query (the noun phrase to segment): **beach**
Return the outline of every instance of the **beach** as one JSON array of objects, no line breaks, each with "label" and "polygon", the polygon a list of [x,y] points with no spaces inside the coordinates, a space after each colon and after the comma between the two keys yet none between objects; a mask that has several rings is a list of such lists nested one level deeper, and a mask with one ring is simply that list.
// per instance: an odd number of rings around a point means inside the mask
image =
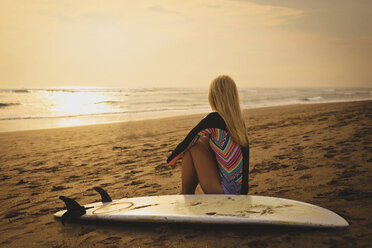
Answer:
[{"label": "beach", "polygon": [[[372,243],[372,100],[337,103],[304,104],[248,109],[243,112],[250,142],[250,161],[249,194],[279,197],[307,202],[332,210],[346,219],[350,224],[348,228],[328,229],[262,226],[202,225],[127,223],[116,224],[79,222],[63,225],[53,217],[53,213],[64,208],[64,204],[58,197],[62,195],[73,198],[83,205],[100,200],[93,187],[100,186],[107,190],[113,199],[129,197],[176,194],[180,193],[180,163],[173,170],[166,162],[166,154],[177,145],[205,114],[188,115],[158,119],[73,127],[0,133],[0,247],[239,247],[369,247]],[[203,193],[198,186],[197,193]]]}]

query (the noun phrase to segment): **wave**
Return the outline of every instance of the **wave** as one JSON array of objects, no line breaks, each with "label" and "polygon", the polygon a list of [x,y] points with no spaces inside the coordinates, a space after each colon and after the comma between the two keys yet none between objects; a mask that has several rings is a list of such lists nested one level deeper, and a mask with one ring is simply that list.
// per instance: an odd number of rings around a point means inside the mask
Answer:
[{"label": "wave", "polygon": [[155,90],[154,88],[134,88],[132,89],[128,89],[128,91],[133,92],[151,92]]},{"label": "wave", "polygon": [[317,97],[310,97],[302,99],[305,101],[324,101],[325,99],[324,98],[320,96],[315,96]]},{"label": "wave", "polygon": [[[127,88],[115,88],[93,87],[65,87],[63,88],[36,88],[14,89],[0,89],[0,93],[1,92],[9,93],[7,92],[20,93],[43,92],[55,92],[78,93],[90,92],[95,93],[125,93],[130,94],[141,93],[164,92],[173,92],[177,93],[181,91],[185,93],[189,91],[193,91],[196,89],[185,89],[171,88],[149,87]],[[207,89],[202,89],[205,90]]]},{"label": "wave", "polygon": [[122,88],[50,88],[46,89],[31,89],[34,91],[55,92],[77,93],[83,93],[87,92],[96,93],[134,93],[141,92],[139,93],[147,92],[151,92],[157,90],[154,88],[135,88],[131,89],[131,88],[126,89]]},{"label": "wave", "polygon": [[49,115],[42,116],[38,115],[34,116],[24,116],[4,117],[0,117],[0,121],[11,120],[37,119],[46,119],[67,118],[86,117],[90,117],[109,116],[116,115],[137,114],[148,113],[167,112],[188,111],[207,111],[210,109],[208,108],[194,108],[190,109],[189,107],[181,107],[179,108],[161,108],[144,110],[140,110],[109,112],[93,113],[89,114],[85,114],[65,115],[58,115],[52,116],[54,115],[47,116]]},{"label": "wave", "polygon": [[239,92],[245,92],[252,93],[256,93],[259,91],[255,89],[240,88],[239,89],[238,88]]},{"label": "wave", "polygon": [[16,105],[20,105],[20,103],[0,103],[0,108],[3,108]]},{"label": "wave", "polygon": [[354,90],[345,90],[338,92],[339,94],[350,95],[357,95],[357,94],[361,95],[365,94],[367,95],[372,93],[372,91],[368,90],[356,89]]},{"label": "wave", "polygon": [[16,89],[18,90],[14,90],[11,92],[18,93],[30,93],[30,91],[25,89]]},{"label": "wave", "polygon": [[109,101],[102,101],[96,102],[93,104],[119,104],[125,102],[123,101],[116,101],[113,100]]},{"label": "wave", "polygon": [[31,90],[27,89],[0,89],[0,92],[5,93],[10,93],[8,92],[15,93],[31,93]]}]

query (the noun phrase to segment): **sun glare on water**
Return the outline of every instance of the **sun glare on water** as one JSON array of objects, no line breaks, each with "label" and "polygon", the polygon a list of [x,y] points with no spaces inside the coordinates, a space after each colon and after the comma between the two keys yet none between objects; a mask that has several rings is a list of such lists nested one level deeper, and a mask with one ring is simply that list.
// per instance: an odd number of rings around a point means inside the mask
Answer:
[{"label": "sun glare on water", "polygon": [[61,90],[52,91],[48,92],[44,95],[44,99],[49,103],[48,112],[55,117],[61,117],[54,120],[56,126],[74,126],[88,124],[92,121],[88,118],[93,118],[101,114],[114,113],[119,110],[109,104],[112,96],[110,97],[109,93],[97,90],[84,88],[73,88],[64,88]]},{"label": "sun glare on water", "polygon": [[74,116],[82,114],[91,114],[96,113],[102,108],[102,104],[95,104],[103,98],[96,93],[76,92],[77,93],[61,92],[55,92],[52,97],[53,99],[52,103],[50,107],[50,111],[56,114],[69,115],[74,115]]},{"label": "sun glare on water", "polygon": [[55,91],[51,93],[47,96],[49,98],[50,104],[49,110],[53,115],[58,116],[64,116],[66,117],[71,116],[86,115],[102,113],[107,112],[111,110],[105,103],[109,98],[101,92],[95,92],[73,91]]}]

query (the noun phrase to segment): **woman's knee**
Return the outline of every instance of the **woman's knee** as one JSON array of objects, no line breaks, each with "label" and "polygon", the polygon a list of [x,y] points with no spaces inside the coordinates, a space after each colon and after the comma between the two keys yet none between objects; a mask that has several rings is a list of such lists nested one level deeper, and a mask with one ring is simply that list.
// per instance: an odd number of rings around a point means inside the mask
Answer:
[{"label": "woman's knee", "polygon": [[199,139],[198,143],[199,142],[204,145],[207,146],[209,146],[209,137],[207,136],[203,136]]},{"label": "woman's knee", "polygon": [[208,149],[209,145],[209,138],[206,136],[204,136],[200,138],[190,149],[191,151],[195,150],[194,151],[198,149]]}]

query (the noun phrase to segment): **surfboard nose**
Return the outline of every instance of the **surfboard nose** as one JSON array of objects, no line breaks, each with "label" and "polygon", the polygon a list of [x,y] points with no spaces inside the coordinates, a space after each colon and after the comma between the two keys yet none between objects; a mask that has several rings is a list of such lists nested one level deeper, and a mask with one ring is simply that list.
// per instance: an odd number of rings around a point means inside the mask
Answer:
[{"label": "surfboard nose", "polygon": [[332,211],[328,210],[326,210],[330,212],[329,219],[332,227],[348,227],[349,225],[349,224],[343,217]]},{"label": "surfboard nose", "polygon": [[349,225],[349,223],[342,217],[338,215],[337,216],[339,217],[339,221],[337,226],[342,227],[348,227]]}]

